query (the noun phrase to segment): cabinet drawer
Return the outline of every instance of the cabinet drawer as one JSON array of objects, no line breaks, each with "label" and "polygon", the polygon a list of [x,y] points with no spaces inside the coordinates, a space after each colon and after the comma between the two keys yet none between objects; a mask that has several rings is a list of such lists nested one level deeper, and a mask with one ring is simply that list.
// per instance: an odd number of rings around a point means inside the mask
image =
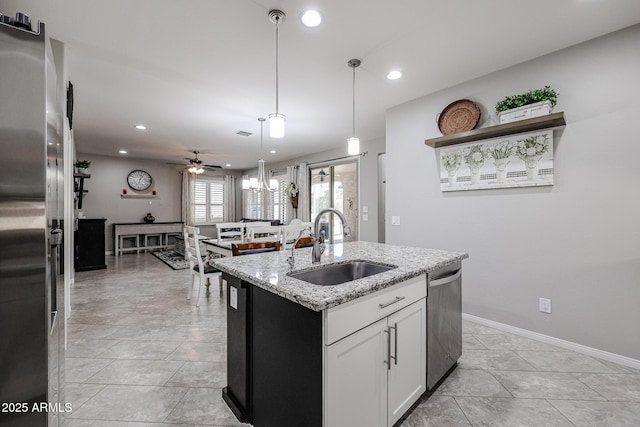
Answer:
[{"label": "cabinet drawer", "polygon": [[327,311],[326,318],[327,323],[325,344],[329,345],[348,335],[373,323],[401,309],[426,296],[426,275],[421,275],[349,302],[331,308]]}]

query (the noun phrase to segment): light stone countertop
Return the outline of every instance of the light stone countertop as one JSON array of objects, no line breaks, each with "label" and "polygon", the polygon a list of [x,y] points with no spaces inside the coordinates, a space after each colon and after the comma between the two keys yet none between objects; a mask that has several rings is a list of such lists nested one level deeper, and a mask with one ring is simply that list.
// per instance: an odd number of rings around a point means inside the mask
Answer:
[{"label": "light stone countertop", "polygon": [[[322,311],[414,277],[433,271],[468,258],[468,253],[366,242],[359,241],[342,244],[328,245],[320,264],[311,264],[311,248],[295,249],[295,266],[291,269],[286,259],[291,255],[291,250],[251,255],[212,259],[209,263],[222,271],[316,311]],[[351,260],[366,260],[397,266],[397,268],[385,272],[342,284],[329,286],[316,285],[287,276],[289,272],[316,268],[329,264],[345,262]]]}]

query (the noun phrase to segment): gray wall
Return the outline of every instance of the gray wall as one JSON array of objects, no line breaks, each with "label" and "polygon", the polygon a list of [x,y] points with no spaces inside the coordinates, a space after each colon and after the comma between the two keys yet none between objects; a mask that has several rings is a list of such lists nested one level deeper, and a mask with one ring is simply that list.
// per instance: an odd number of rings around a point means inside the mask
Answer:
[{"label": "gray wall", "polygon": [[[465,262],[463,293],[463,312],[640,360],[640,343],[636,329],[640,321],[640,189],[640,141],[638,135],[640,87],[640,25],[632,27],[468,82],[390,109],[387,115],[387,217],[401,215],[401,226],[386,225],[387,243],[467,251],[471,258]],[[541,87],[549,83],[560,95],[555,111],[564,111],[568,126],[555,137],[555,183],[553,187],[489,190],[442,193],[439,186],[439,168],[436,151],[423,143],[424,139],[441,136],[433,119],[450,101],[469,97],[483,106],[484,126],[496,123],[494,104],[505,96]],[[538,297],[552,299],[552,315],[538,312]]]},{"label": "gray wall", "polygon": [[[106,227],[106,251],[113,251],[112,223],[141,222],[148,211],[154,214],[157,222],[181,221],[181,196],[182,177],[180,173],[183,167],[178,165],[171,165],[163,162],[122,157],[103,156],[79,153],[76,159],[93,161],[87,171],[92,177],[85,181],[85,189],[89,190],[83,201],[83,211],[87,218],[107,218]],[[159,199],[124,199],[120,197],[124,188],[128,189],[128,194],[136,194],[127,185],[126,178],[133,169],[140,169],[148,171],[154,179],[152,187],[156,189]],[[201,234],[212,237],[216,236],[215,226],[201,226]],[[236,189],[236,212],[241,212],[241,196],[240,191]],[[238,180],[241,174],[236,171],[224,171],[214,172],[215,175],[236,175]]]},{"label": "gray wall", "polygon": [[[360,220],[359,234],[359,240],[364,241],[378,242],[378,189],[377,185],[378,165],[378,154],[385,152],[385,141],[383,138],[367,141],[361,141],[360,152],[367,152],[367,155],[360,158],[360,188],[359,211],[362,214],[362,206],[368,206],[369,210],[368,215],[368,221],[364,221]],[[347,156],[345,140],[344,147],[315,153],[281,162],[273,163],[268,163],[268,159],[265,160],[265,166],[267,170],[276,170],[285,168],[289,165],[297,165],[303,162],[312,163],[318,163],[326,160],[343,157]],[[256,169],[243,171],[243,174],[247,174],[256,173]]]},{"label": "gray wall", "polygon": [[[143,222],[143,217],[150,211],[155,217],[157,222],[181,221],[181,182],[180,167],[155,161],[106,156],[78,153],[77,158],[81,160],[91,160],[91,166],[87,171],[92,177],[85,181],[85,188],[89,191],[84,197],[82,210],[88,218],[107,218],[106,227],[106,251],[113,251],[112,223]],[[125,187],[130,195],[135,193],[127,186],[127,176],[133,169],[140,169],[148,171],[154,180],[152,187],[156,189],[159,199],[124,199],[120,197]]]}]

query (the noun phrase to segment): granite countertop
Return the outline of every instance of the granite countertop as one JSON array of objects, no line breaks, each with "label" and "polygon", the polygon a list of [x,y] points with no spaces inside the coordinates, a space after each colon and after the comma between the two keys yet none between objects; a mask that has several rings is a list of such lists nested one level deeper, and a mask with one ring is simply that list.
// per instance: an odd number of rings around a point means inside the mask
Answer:
[{"label": "granite countertop", "polygon": [[[320,264],[311,264],[311,248],[295,249],[295,265],[292,269],[286,261],[291,254],[290,250],[268,253],[214,259],[210,260],[210,264],[223,271],[315,311],[322,311],[414,277],[433,271],[468,258],[467,253],[365,242],[353,242],[342,244],[328,245]],[[375,275],[342,284],[330,286],[316,285],[287,276],[288,272],[313,269],[328,264],[344,262],[351,260],[366,260],[397,266],[397,268]]]}]

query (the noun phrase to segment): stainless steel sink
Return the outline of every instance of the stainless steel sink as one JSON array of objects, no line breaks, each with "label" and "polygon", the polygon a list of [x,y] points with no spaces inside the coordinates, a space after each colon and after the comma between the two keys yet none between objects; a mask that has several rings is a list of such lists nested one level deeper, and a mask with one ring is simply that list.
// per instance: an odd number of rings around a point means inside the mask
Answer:
[{"label": "stainless steel sink", "polygon": [[351,262],[336,264],[330,264],[316,269],[305,271],[287,273],[290,277],[318,285],[336,285],[367,277],[397,268],[396,266],[389,265],[368,261],[349,261]]}]

